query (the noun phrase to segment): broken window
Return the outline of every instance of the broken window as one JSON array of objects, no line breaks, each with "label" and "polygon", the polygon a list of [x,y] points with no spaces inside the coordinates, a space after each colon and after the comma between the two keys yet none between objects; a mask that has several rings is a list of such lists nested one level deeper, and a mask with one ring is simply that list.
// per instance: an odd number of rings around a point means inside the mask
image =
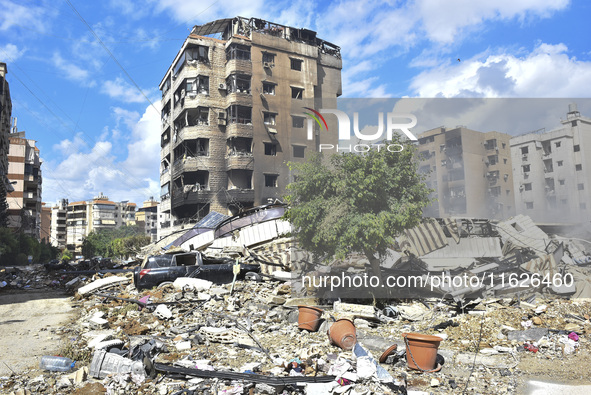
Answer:
[{"label": "broken window", "polygon": [[186,155],[189,158],[199,156],[209,156],[209,139],[203,138],[199,138],[197,139],[185,140],[183,143],[184,147],[185,145]]},{"label": "broken window", "polygon": [[298,158],[304,158],[305,156],[305,150],[306,146],[302,146],[294,145],[293,148],[293,157]]},{"label": "broken window", "polygon": [[292,127],[295,128],[303,128],[305,123],[305,119],[304,117],[296,116],[292,116]]},{"label": "broken window", "polygon": [[527,146],[523,147],[521,147],[521,154],[524,155],[528,154],[529,150]]},{"label": "broken window", "polygon": [[522,168],[523,173],[526,174],[524,173],[529,173],[530,171],[530,165],[523,165]]},{"label": "broken window", "polygon": [[263,114],[264,124],[269,125],[275,125],[276,123],[276,115],[275,113],[263,112]]},{"label": "broken window", "polygon": [[165,147],[170,141],[170,128],[167,128],[163,134],[161,136],[161,148]]},{"label": "broken window", "polygon": [[209,62],[208,55],[208,47],[204,46],[193,46],[185,49],[174,68],[173,75],[177,75],[179,71],[183,68],[186,63],[193,65],[195,65],[200,62]]},{"label": "broken window", "polygon": [[227,142],[228,152],[228,156],[252,156],[252,143],[253,139],[251,138],[239,137],[229,138]]},{"label": "broken window", "polygon": [[580,150],[580,145],[574,145],[574,152],[579,152]]},{"label": "broken window", "polygon": [[582,164],[576,164],[575,166],[575,170],[577,171],[581,171],[582,169]]},{"label": "broken window", "polygon": [[252,120],[251,116],[253,108],[239,105],[233,105],[227,108],[227,112],[228,118],[230,123],[245,124],[250,125],[252,124]]},{"label": "broken window", "polygon": [[563,166],[563,161],[561,160],[559,161],[557,161],[557,166],[559,167]]},{"label": "broken window", "polygon": [[238,93],[251,94],[251,78],[249,75],[239,74],[231,74],[226,80],[227,87],[228,93]]},{"label": "broken window", "polygon": [[226,50],[226,60],[244,60],[249,61],[251,60],[250,47],[248,46],[236,44],[231,44]]},{"label": "broken window", "polygon": [[291,95],[292,99],[295,99],[302,100],[303,98],[304,89],[302,88],[295,87],[291,87]]},{"label": "broken window", "polygon": [[532,185],[531,183],[528,183],[524,184],[524,190],[527,191],[531,191],[532,189]]},{"label": "broken window", "polygon": [[498,155],[492,155],[487,157],[488,163],[491,165],[496,165],[498,162]]},{"label": "broken window", "polygon": [[198,107],[191,109],[185,110],[175,121],[174,125],[175,129],[175,134],[181,131],[184,127],[197,126],[204,126],[209,124],[209,108],[205,107]]},{"label": "broken window", "polygon": [[277,187],[277,185],[278,175],[274,174],[265,174],[265,187]]},{"label": "broken window", "polygon": [[227,189],[252,189],[252,170],[244,170],[240,169],[238,170],[230,170],[228,176],[229,184]]},{"label": "broken window", "polygon": [[302,70],[302,66],[303,60],[300,59],[290,58],[290,65],[292,70],[300,71]]},{"label": "broken window", "polygon": [[561,146],[561,142],[555,142],[555,147],[558,148]]},{"label": "broken window", "polygon": [[162,96],[164,97],[170,88],[171,87],[171,83],[169,78],[167,78],[162,87]]},{"label": "broken window", "polygon": [[484,145],[484,146],[486,150],[492,150],[496,148],[497,148],[497,140],[495,139],[489,139],[488,141],[487,139]]},{"label": "broken window", "polygon": [[262,84],[263,94],[271,95],[275,95],[275,90],[276,84],[269,82],[263,82]]},{"label": "broken window", "polygon": [[161,195],[160,193],[161,200],[165,200],[169,198],[170,196],[170,182],[166,182],[165,184],[161,186]]},{"label": "broken window", "polygon": [[276,144],[272,143],[269,143],[265,142],[264,145],[264,154],[270,156],[276,156],[277,150]]},{"label": "broken window", "polygon": [[194,171],[184,172],[179,178],[175,179],[175,186],[180,189],[184,192],[193,192],[201,190],[208,190],[209,172],[203,170]]},{"label": "broken window", "polygon": [[193,79],[186,79],[186,94],[190,96],[194,96],[197,94],[204,94],[209,95],[209,76],[198,76]]},{"label": "broken window", "polygon": [[565,185],[565,180],[564,179],[560,179],[559,181],[559,185]]},{"label": "broken window", "polygon": [[262,54],[262,58],[263,66],[266,67],[273,67],[275,62],[275,54],[267,52],[263,52]]}]

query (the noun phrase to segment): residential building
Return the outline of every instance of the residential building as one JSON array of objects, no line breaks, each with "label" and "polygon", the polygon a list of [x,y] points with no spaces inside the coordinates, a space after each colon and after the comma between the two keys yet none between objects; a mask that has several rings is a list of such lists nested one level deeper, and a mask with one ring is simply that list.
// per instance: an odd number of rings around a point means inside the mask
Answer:
[{"label": "residential building", "polygon": [[40,240],[42,180],[41,169],[41,162],[38,149],[35,144],[35,140],[27,139],[24,131],[16,133],[16,124],[9,138],[8,175],[8,179],[14,182],[13,191],[7,193],[8,211],[8,227],[27,234]]},{"label": "residential building", "polygon": [[545,132],[545,128],[538,132],[524,134],[511,139],[511,151],[513,162],[514,184],[517,212],[529,216],[537,223],[581,223],[591,221],[591,119],[581,115],[575,104],[570,104],[565,119],[561,120],[562,127]]},{"label": "residential building", "polygon": [[53,246],[58,248],[62,250],[66,249],[67,243],[67,222],[66,222],[68,207],[68,199],[61,199],[56,205],[51,208],[51,235],[50,239]]},{"label": "residential building", "polygon": [[135,218],[136,204],[127,201],[117,202],[110,201],[107,196],[102,194],[89,201],[81,201],[69,203],[67,207],[67,248],[73,251],[80,252],[83,240],[90,232],[116,228],[125,225],[136,225]]},{"label": "residential building", "polygon": [[45,243],[50,244],[51,236],[51,214],[52,212],[51,207],[45,207],[46,203],[42,203],[41,211],[40,232],[40,240]]},{"label": "residential building", "polygon": [[11,191],[13,188],[7,176],[8,170],[9,137],[11,126],[12,105],[8,81],[6,81],[7,67],[5,63],[0,62],[0,225],[7,214],[6,212],[8,208],[6,200],[6,195],[7,191]]},{"label": "residential building", "polygon": [[150,237],[152,242],[157,241],[158,208],[159,202],[155,201],[153,197],[150,197],[150,199],[144,202],[142,207],[137,209],[139,210],[136,213],[136,222],[138,226],[142,229],[145,235]]},{"label": "residential building", "polygon": [[462,125],[455,128],[440,127],[422,133],[419,137],[417,152],[420,162],[419,172],[427,175],[427,185],[435,191],[431,197],[438,199],[423,211],[425,216],[440,217],[458,216],[479,218],[502,219],[513,215],[515,210],[510,148],[510,135],[494,131],[484,133],[468,129]]},{"label": "residential building", "polygon": [[301,161],[321,144],[337,144],[336,127],[329,127],[330,132],[317,133],[308,141],[305,126],[304,107],[336,108],[336,99],[341,93],[341,60],[339,47],[319,39],[314,31],[280,25],[254,18],[248,19],[237,17],[195,26],[171,64],[159,86],[162,93],[161,162],[161,190],[158,227],[158,239],[195,222],[211,211],[229,214],[282,197],[291,176],[287,161]]}]

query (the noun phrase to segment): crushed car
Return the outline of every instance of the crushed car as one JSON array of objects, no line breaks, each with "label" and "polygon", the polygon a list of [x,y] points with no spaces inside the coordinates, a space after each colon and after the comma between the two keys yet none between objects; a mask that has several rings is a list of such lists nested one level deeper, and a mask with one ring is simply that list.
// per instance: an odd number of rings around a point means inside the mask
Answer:
[{"label": "crushed car", "polygon": [[[193,252],[173,253],[158,255],[152,255],[145,258],[142,264],[134,269],[134,284],[137,289],[146,289],[161,285],[165,283],[174,282],[175,279],[182,277],[197,278],[207,280],[219,284],[229,283],[233,281],[234,277],[234,270],[235,260],[228,258],[215,258],[206,256],[200,252],[194,250]],[[240,263],[240,270],[237,274],[237,279],[243,279],[248,276],[253,276],[256,278],[260,272],[260,265],[256,264],[248,264]]]}]

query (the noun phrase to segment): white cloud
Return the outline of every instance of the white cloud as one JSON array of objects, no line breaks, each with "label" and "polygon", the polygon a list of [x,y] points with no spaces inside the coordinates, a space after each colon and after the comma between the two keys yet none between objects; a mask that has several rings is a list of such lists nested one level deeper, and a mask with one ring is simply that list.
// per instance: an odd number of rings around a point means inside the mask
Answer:
[{"label": "white cloud", "polygon": [[96,82],[89,78],[90,74],[88,70],[83,69],[73,64],[71,60],[66,60],[57,52],[55,52],[51,60],[53,65],[59,70],[64,73],[64,77],[68,79],[73,81],[82,83],[83,86],[95,86]]},{"label": "white cloud", "polygon": [[580,61],[568,55],[568,48],[563,44],[554,45],[542,43],[537,45],[532,52],[519,56],[508,53],[495,54],[485,53],[456,63],[451,62],[426,70],[413,78],[410,87],[416,96],[427,97],[588,97],[588,87],[591,83],[591,62]]},{"label": "white cloud", "polygon": [[26,51],[26,48],[19,50],[17,46],[9,43],[3,46],[0,46],[0,54],[4,58],[11,62],[13,62],[20,58]]},{"label": "white cloud", "polygon": [[[43,195],[45,201],[56,201],[64,196],[72,200],[88,200],[102,192],[114,201],[129,200],[140,204],[150,196],[159,196],[160,112],[148,105],[143,115],[117,107],[112,112],[130,137],[125,159],[119,160],[114,152],[115,144],[110,141],[97,141],[89,150],[89,145],[84,142],[81,135],[77,135],[72,141],[64,140],[52,147],[62,152],[64,157],[61,162],[47,161],[43,165],[44,177],[44,188]],[[160,101],[154,104],[160,108]],[[103,138],[108,134],[103,133]]]},{"label": "white cloud", "polygon": [[48,19],[47,14],[51,12],[41,6],[22,5],[12,1],[6,0],[0,0],[0,8],[2,11],[2,18],[0,18],[0,31],[5,31],[16,26],[34,26],[38,30],[43,31],[47,30],[45,24]]},{"label": "white cloud", "polygon": [[145,102],[146,98],[139,92],[137,88],[128,83],[120,77],[118,77],[114,80],[108,80],[103,82],[100,92],[106,94],[112,98],[119,100],[126,103],[138,103]]},{"label": "white cloud", "polygon": [[529,18],[547,18],[555,12],[563,9],[569,4],[569,0],[523,0],[519,1],[511,0],[482,1],[468,0],[421,0],[416,3],[415,11],[421,16],[422,29],[426,32],[428,39],[435,42],[449,44],[455,40],[467,30],[480,29],[484,21],[495,20],[508,20],[516,18],[523,23]]}]

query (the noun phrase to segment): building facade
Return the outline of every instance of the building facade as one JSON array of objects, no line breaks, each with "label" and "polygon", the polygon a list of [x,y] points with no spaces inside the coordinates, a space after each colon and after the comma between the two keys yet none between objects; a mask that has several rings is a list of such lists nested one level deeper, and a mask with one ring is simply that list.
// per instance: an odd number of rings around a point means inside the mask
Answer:
[{"label": "building facade", "polygon": [[424,210],[424,215],[432,217],[447,217],[458,216],[479,218],[502,219],[514,215],[515,209],[510,144],[510,135],[493,131],[484,133],[458,126],[454,129],[442,127],[427,131],[418,136],[417,156],[420,160],[419,171],[427,176],[427,186],[435,191],[431,197],[438,199]]},{"label": "building facade", "polygon": [[339,48],[316,37],[316,32],[275,24],[256,18],[246,19],[238,17],[195,26],[172,63],[159,86],[162,93],[161,164],[161,218],[158,222],[158,239],[195,222],[211,211],[229,214],[282,197],[291,175],[286,162],[302,160],[321,143],[336,144],[336,133],[316,134],[311,141],[306,138],[304,107],[336,106],[336,99],[341,93],[341,61]]},{"label": "building facade", "polygon": [[136,204],[127,201],[117,202],[110,201],[107,196],[102,194],[89,201],[82,201],[69,203],[67,207],[67,230],[66,243],[69,250],[77,252],[81,252],[82,243],[85,237],[93,231],[99,231],[103,229],[111,229],[127,225],[131,226],[136,224],[135,220]]},{"label": "building facade", "polygon": [[9,142],[8,169],[8,178],[13,184],[13,191],[7,193],[8,211],[8,227],[32,236],[40,241],[42,176],[41,171],[41,162],[38,149],[35,144],[35,140],[26,139],[24,131],[10,133]]},{"label": "building facade", "polygon": [[42,243],[51,244],[51,216],[52,212],[51,207],[46,207],[45,204],[47,203],[42,203],[41,211],[40,232],[40,239]]},{"label": "building facade", "polygon": [[7,67],[5,63],[0,62],[0,226],[6,219],[8,207],[6,199],[6,195],[8,191],[12,190],[12,185],[7,177],[8,171],[9,137],[11,128],[12,105],[8,81],[6,81]]},{"label": "building facade", "polygon": [[61,199],[55,206],[51,207],[51,224],[50,231],[51,235],[50,239],[53,246],[58,248],[62,250],[66,249],[67,245],[67,223],[68,201],[67,199]]},{"label": "building facade", "polygon": [[144,202],[142,207],[137,209],[136,216],[136,222],[138,226],[142,229],[145,235],[150,237],[152,243],[153,242],[157,241],[157,232],[158,214],[158,210],[159,202],[155,201],[152,196],[150,199]]},{"label": "building facade", "polygon": [[547,132],[539,133],[529,133],[511,138],[511,152],[513,161],[514,187],[516,194],[517,213],[530,216],[536,223],[581,223],[591,220],[591,119],[580,115],[575,104],[570,104],[565,119],[561,120],[562,127]]}]

